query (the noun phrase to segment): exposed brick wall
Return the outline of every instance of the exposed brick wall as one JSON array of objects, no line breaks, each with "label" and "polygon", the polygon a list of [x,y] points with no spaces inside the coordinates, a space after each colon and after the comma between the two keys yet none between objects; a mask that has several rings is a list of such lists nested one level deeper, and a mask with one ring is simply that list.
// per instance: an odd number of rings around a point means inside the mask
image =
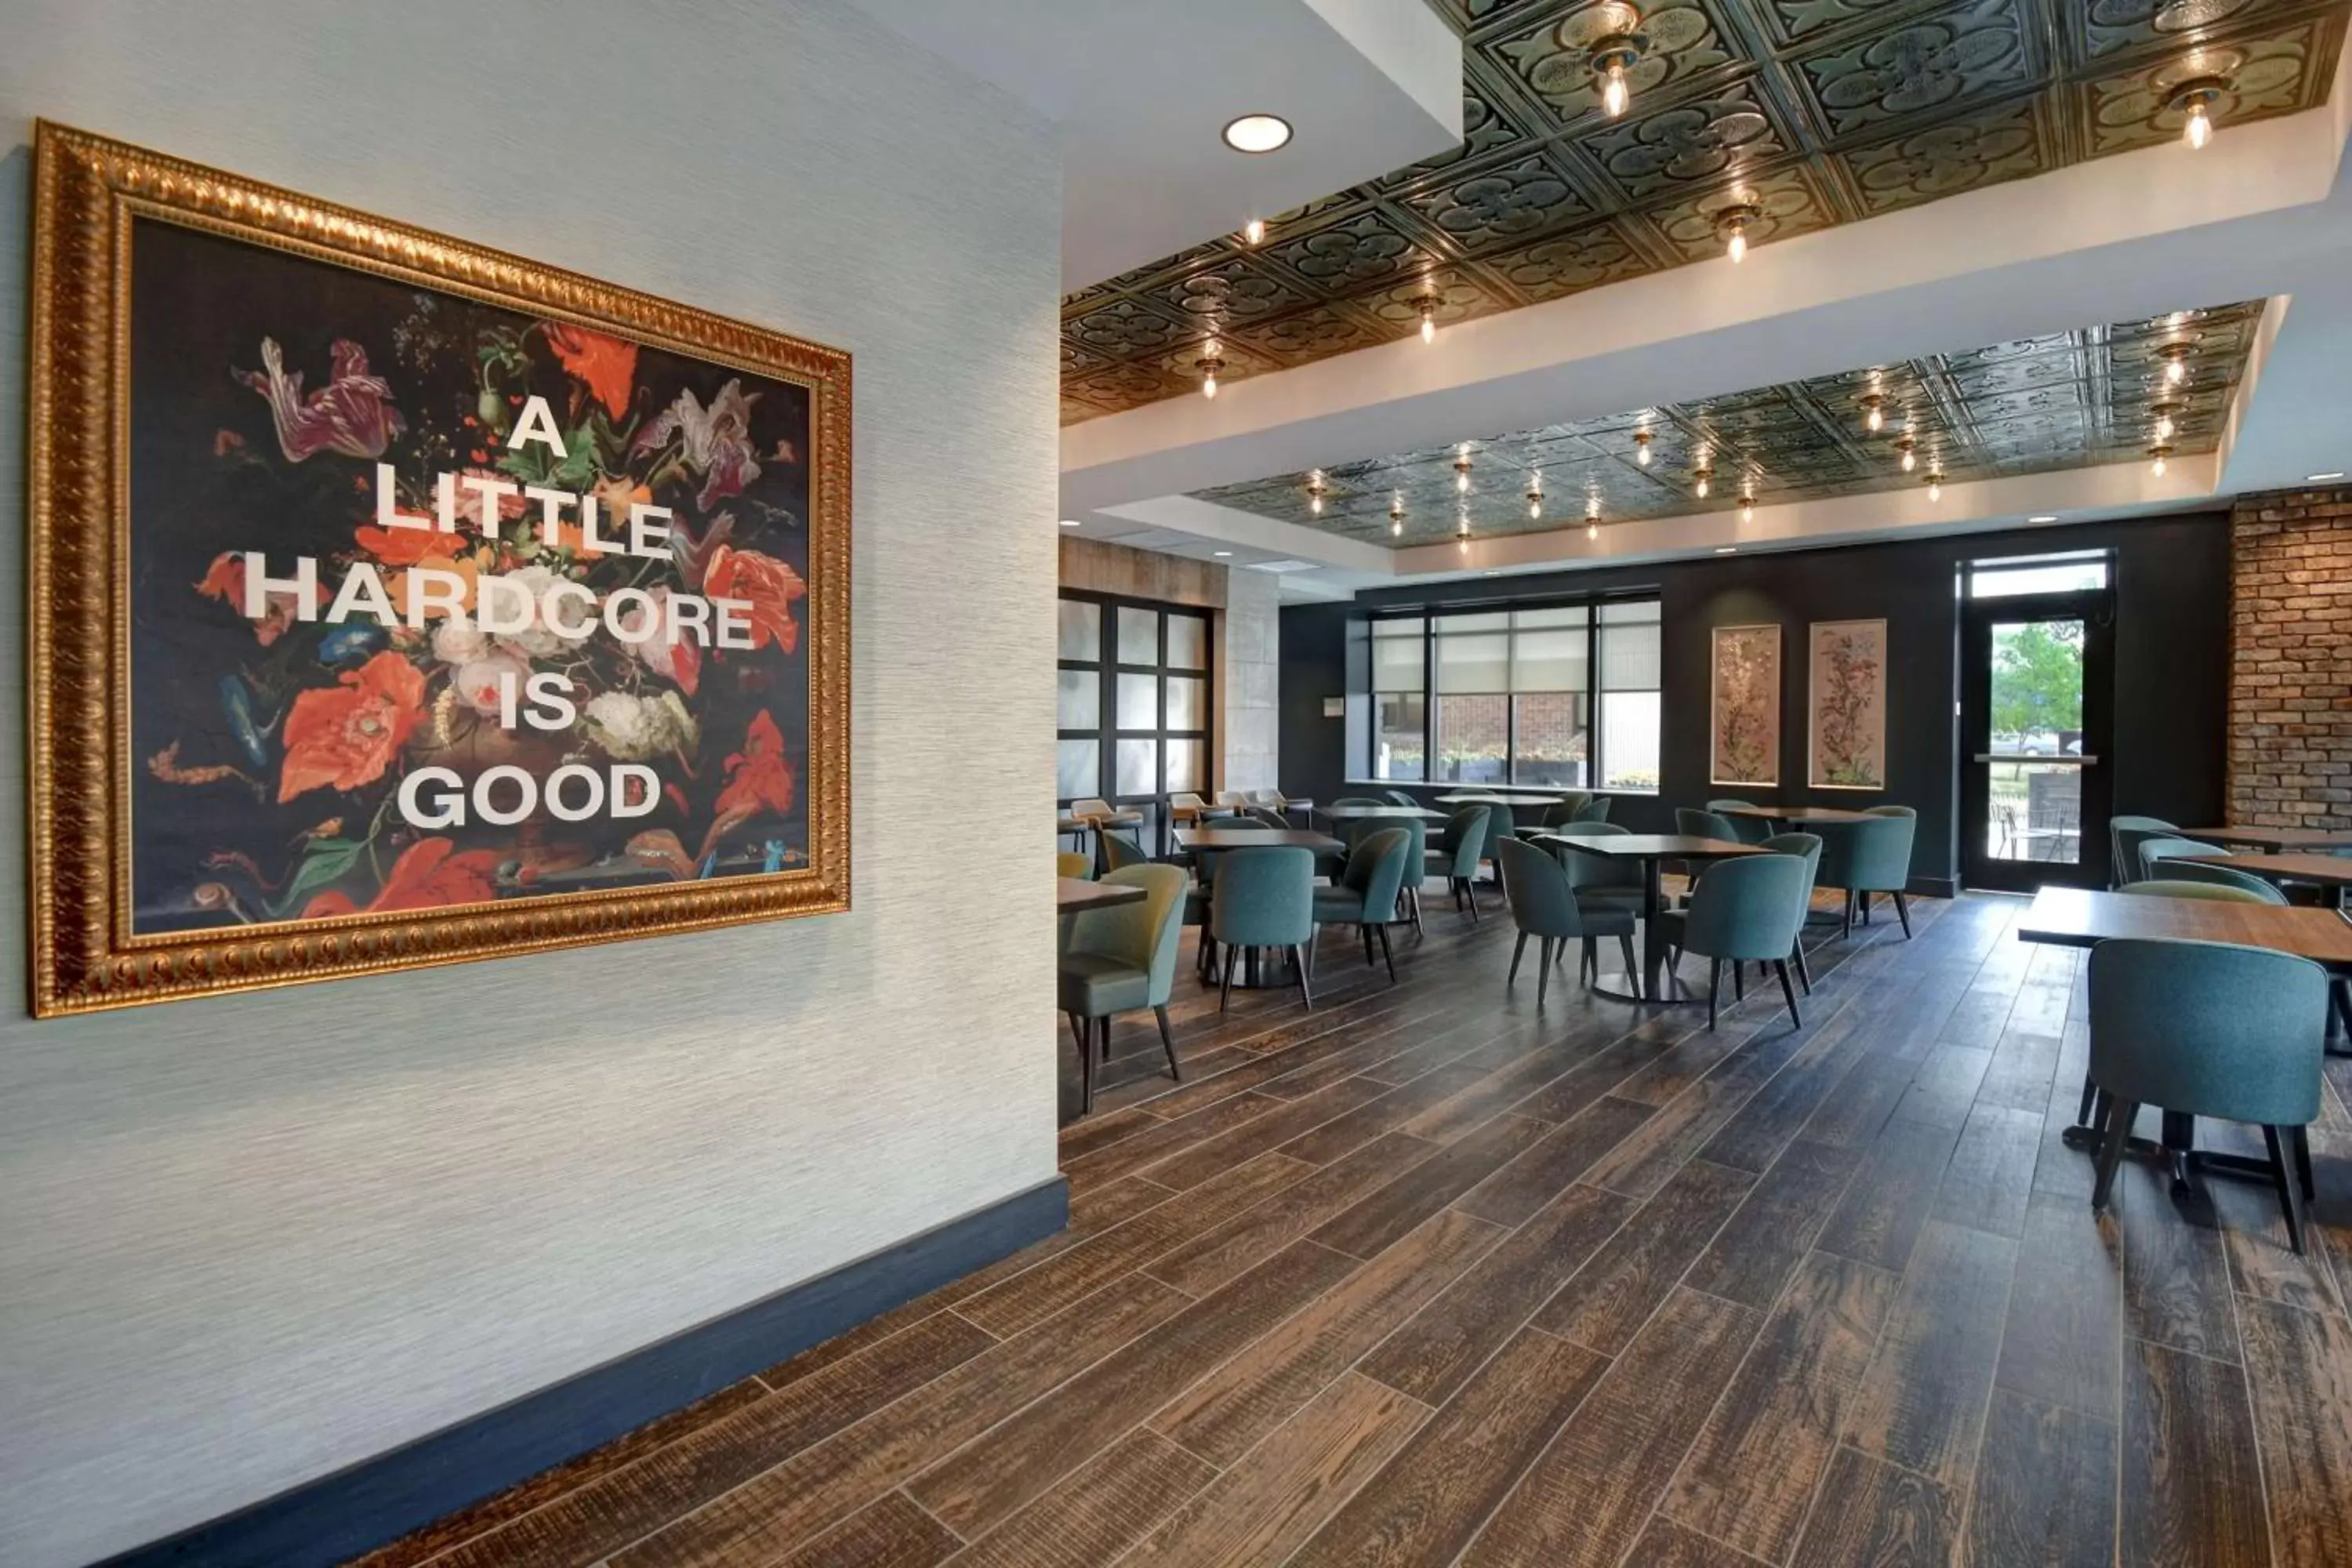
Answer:
[{"label": "exposed brick wall", "polygon": [[2243,498],[2232,511],[2232,664],[2230,699],[2229,815],[2233,822],[2266,826],[2352,826],[2352,489],[2284,492]]}]

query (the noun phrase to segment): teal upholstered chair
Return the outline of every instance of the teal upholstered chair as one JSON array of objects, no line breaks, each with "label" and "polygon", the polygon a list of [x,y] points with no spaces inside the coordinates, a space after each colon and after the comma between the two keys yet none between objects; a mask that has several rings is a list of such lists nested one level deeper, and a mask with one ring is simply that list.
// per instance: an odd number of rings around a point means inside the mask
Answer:
[{"label": "teal upholstered chair", "polygon": [[1391,826],[1363,836],[1352,848],[1336,885],[1313,889],[1313,918],[1318,930],[1328,924],[1353,924],[1360,928],[1368,965],[1371,961],[1375,935],[1392,984],[1396,978],[1388,932],[1389,926],[1399,921],[1402,898],[1413,837],[1401,826]]},{"label": "teal upholstered chair", "polygon": [[2215,901],[2278,905],[2287,901],[2277,889],[2267,886],[2256,889],[2198,879],[2142,879],[2118,890],[2136,896],[2202,900]]},{"label": "teal upholstered chair", "polygon": [[[2174,940],[2116,938],[2095,946],[2088,965],[2091,1081],[2097,1091],[2103,1140],[2093,1198],[2094,1208],[2105,1207],[2137,1110],[2147,1104],[2183,1115],[2213,1117],[2261,1126],[2293,1250],[2305,1250],[2305,1201],[2314,1191],[2305,1128],[2319,1116],[2327,984],[2326,972],[2307,960],[2271,950]],[[2290,1175],[2286,1155],[2291,1149],[2299,1170]]]},{"label": "teal upholstered chair", "polygon": [[1475,925],[1478,916],[1475,888],[1476,873],[1486,853],[1490,807],[1485,805],[1470,805],[1458,808],[1447,822],[1439,844],[1427,851],[1425,862],[1426,876],[1444,878],[1453,892],[1457,910],[1467,898],[1470,918]]},{"label": "teal upholstered chair", "polygon": [[1813,829],[1823,844],[1817,877],[1820,885],[1841,889],[1846,895],[1840,932],[1850,936],[1858,899],[1866,925],[1869,914],[1868,895],[1874,891],[1892,894],[1906,940],[1911,934],[1905,895],[1916,819],[1908,816],[1871,815],[1865,821],[1816,823]]},{"label": "teal upholstered chair", "polygon": [[2119,815],[2109,818],[2111,857],[2111,883],[2117,888],[2141,879],[2146,875],[2140,855],[2139,845],[2147,838],[2179,836],[2177,825],[2148,816]]},{"label": "teal upholstered chair", "polygon": [[1181,868],[1146,864],[1110,871],[1104,882],[1144,888],[1147,896],[1140,901],[1086,911],[1075,917],[1067,950],[1059,956],[1058,1004],[1068,1017],[1080,1049],[1084,1110],[1093,1110],[1096,1057],[1108,1060],[1111,1019],[1115,1014],[1149,1007],[1154,1011],[1172,1077],[1181,1077],[1166,1009],[1173,984],[1185,879]]},{"label": "teal upholstered chair", "polygon": [[1391,789],[1383,792],[1387,804],[1408,807],[1417,807],[1420,802],[1407,791]]},{"label": "teal upholstered chair", "polygon": [[1732,814],[1733,810],[1745,811],[1755,809],[1754,804],[1741,799],[1710,799],[1706,804],[1706,811],[1722,816],[1733,831],[1728,836],[1742,843],[1759,844],[1771,835],[1770,822],[1765,818]]},{"label": "teal upholstered chair", "polygon": [[2224,855],[2230,853],[2224,847],[2173,835],[2158,835],[2141,838],[2137,847],[2140,867],[2144,877],[2171,879],[2179,867],[2159,863],[2187,857]]},{"label": "teal upholstered chair", "polygon": [[1516,837],[1518,830],[1513,807],[1507,804],[1494,803],[1487,806],[1489,814],[1482,858],[1490,863],[1496,859],[1496,845],[1503,838]]},{"label": "teal upholstered chair", "polygon": [[1124,832],[1105,828],[1101,835],[1101,846],[1109,869],[1114,871],[1151,863],[1151,858],[1142,847],[1139,840]]},{"label": "teal upholstered chair", "polygon": [[1581,908],[1559,861],[1547,849],[1515,837],[1497,842],[1496,857],[1517,935],[1506,986],[1514,984],[1528,937],[1540,941],[1537,1005],[1544,1005],[1552,964],[1569,942],[1580,942],[1580,979],[1587,967],[1597,971],[1597,939],[1615,934],[1622,944],[1627,974],[1639,973],[1632,943],[1635,920],[1630,912],[1621,908]]},{"label": "teal upholstered chair", "polygon": [[1917,814],[1916,809],[1907,805],[1888,804],[1864,807],[1864,814],[1872,816],[1905,817],[1916,820]]},{"label": "teal upholstered chair", "polygon": [[1408,837],[1406,863],[1402,874],[1402,919],[1413,927],[1417,935],[1423,934],[1420,901],[1420,886],[1426,874],[1428,825],[1419,817],[1399,819],[1380,824],[1382,828],[1404,831]]},{"label": "teal upholstered chair", "polygon": [[1679,806],[1675,813],[1677,833],[1684,836],[1708,837],[1743,843],[1738,829],[1732,820],[1710,809],[1705,810]]},{"label": "teal upholstered chair", "polygon": [[1743,995],[1738,964],[1743,961],[1770,963],[1776,970],[1793,1023],[1801,1026],[1795,988],[1787,962],[1801,928],[1807,872],[1802,857],[1769,853],[1715,863],[1696,884],[1686,910],[1660,913],[1656,935],[1679,950],[1709,958],[1709,1028],[1717,1027],[1720,973],[1725,961],[1734,963],[1735,996]]},{"label": "teal upholstered chair", "polygon": [[1219,1010],[1228,1003],[1234,963],[1244,949],[1286,951],[1295,965],[1300,996],[1309,1011],[1313,1008],[1307,973],[1308,949],[1314,936],[1314,854],[1303,846],[1265,846],[1222,853],[1210,908],[1209,932],[1224,955]]},{"label": "teal upholstered chair", "polygon": [[1796,968],[1801,988],[1808,996],[1811,994],[1809,969],[1801,940],[1802,928],[1810,908],[1822,848],[1822,839],[1811,832],[1790,832],[1766,837],[1758,847],[1770,852],[1795,856],[1805,862],[1803,887],[1799,902],[1799,938],[1792,944],[1790,956]]},{"label": "teal upholstered chair", "polygon": [[1395,803],[1372,797],[1341,797],[1332,802],[1332,807],[1369,807],[1379,806]]},{"label": "teal upholstered chair", "polygon": [[1596,794],[1590,796],[1577,814],[1575,820],[1589,822],[1604,822],[1609,820],[1613,797],[1604,795]]},{"label": "teal upholstered chair", "polygon": [[1564,798],[1543,808],[1536,832],[1555,832],[1582,819],[1580,815],[1591,798],[1589,793],[1580,790],[1568,792]]},{"label": "teal upholstered chair", "polygon": [[2172,860],[2162,866],[2165,879],[2169,882],[2194,882],[2235,889],[2252,894],[2266,902],[2284,904],[2291,901],[2284,891],[2265,879],[2229,866],[2186,860]]},{"label": "teal upholstered chair", "polygon": [[[1558,858],[1580,907],[1587,910],[1609,907],[1638,914],[1646,898],[1646,880],[1643,866],[1639,862],[1611,859],[1561,846],[1557,848]],[[1594,838],[1628,835],[1631,830],[1619,824],[1597,821],[1575,821],[1551,831],[1555,838]]]}]

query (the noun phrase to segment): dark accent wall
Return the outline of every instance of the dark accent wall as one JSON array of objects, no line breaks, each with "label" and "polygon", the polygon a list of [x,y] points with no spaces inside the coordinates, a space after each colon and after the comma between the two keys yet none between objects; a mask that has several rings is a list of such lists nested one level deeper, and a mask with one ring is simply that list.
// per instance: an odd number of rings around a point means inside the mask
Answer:
[{"label": "dark accent wall", "polygon": [[[1662,786],[1657,797],[1622,796],[1613,817],[1639,830],[1670,830],[1675,808],[1722,793],[1791,805],[1910,804],[1921,814],[1914,872],[1924,885],[1948,885],[1957,877],[1957,573],[1963,561],[2104,548],[2116,552],[2114,808],[2189,823],[2219,819],[2223,804],[2230,616],[2230,536],[2226,513],[1771,552],[1512,578],[1507,584],[1477,579],[1366,593],[1350,604],[1297,605],[1282,612],[1282,782],[1285,791],[1327,800],[1348,791],[1347,721],[1322,716],[1323,698],[1355,691],[1363,683],[1361,625],[1372,612],[1420,606],[1450,610],[1644,588],[1660,593],[1664,613]],[[1889,625],[1888,787],[1883,795],[1807,790],[1804,656],[1810,622],[1884,617]],[[1780,789],[1715,790],[1707,784],[1710,630],[1715,626],[1774,621],[1783,626],[1783,747]]]}]

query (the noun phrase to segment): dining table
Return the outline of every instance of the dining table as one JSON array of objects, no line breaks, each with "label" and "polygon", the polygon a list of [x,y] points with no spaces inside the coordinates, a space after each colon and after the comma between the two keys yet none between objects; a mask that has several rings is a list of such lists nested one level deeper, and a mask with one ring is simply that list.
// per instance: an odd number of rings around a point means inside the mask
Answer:
[{"label": "dining table", "polygon": [[2166,858],[2200,864],[2226,867],[2275,884],[2296,883],[2330,889],[2332,902],[2339,909],[2345,906],[2347,889],[2352,889],[2352,857],[2308,852],[2206,855]]},{"label": "dining table", "polygon": [[1665,997],[1661,993],[1665,946],[1658,931],[1657,916],[1662,912],[1661,866],[1664,861],[1707,862],[1769,852],[1754,846],[1708,837],[1675,834],[1653,835],[1613,835],[1591,838],[1538,833],[1530,841],[1611,860],[1640,864],[1643,881],[1642,967],[1636,994],[1626,994],[1594,986],[1595,993],[1613,999],[1646,1004],[1696,1003],[1704,997]]},{"label": "dining table", "polygon": [[[2125,893],[2045,885],[2017,924],[2021,942],[2089,949],[2110,938],[2147,938],[2210,942],[2263,948],[2312,960],[2338,978],[2352,974],[2352,921],[2335,910]],[[2271,1182],[2269,1163],[2194,1147],[2194,1118],[2181,1112],[2165,1111],[2160,1143],[2135,1137],[2128,1145],[2137,1152],[2167,1157],[2176,1187],[2186,1186],[2191,1171],[2203,1170]],[[2062,1135],[2068,1148],[2095,1153],[2099,1139],[2092,1126],[2078,1122]]]},{"label": "dining table", "polygon": [[2336,853],[2352,852],[2352,830],[2235,825],[2177,828],[2178,837],[2227,845],[2243,845],[2272,854],[2288,852]]},{"label": "dining table", "polygon": [[1320,854],[1343,852],[1347,847],[1336,837],[1315,830],[1261,827],[1196,827],[1177,829],[1172,837],[1180,848],[1196,851],[1221,851],[1271,847],[1301,847]]},{"label": "dining table", "polygon": [[1549,805],[1561,803],[1566,796],[1557,793],[1510,791],[1461,791],[1435,797],[1438,804],[1446,805],[1500,805],[1515,806]]},{"label": "dining table", "polygon": [[1057,891],[1057,913],[1065,916],[1139,901],[1148,897],[1147,889],[1129,885],[1099,882],[1072,878],[1059,878]]},{"label": "dining table", "polygon": [[1814,806],[1747,805],[1714,807],[1717,815],[1729,817],[1756,819],[1794,829],[1810,823],[1843,824],[1875,820],[1871,813],[1847,808]]},{"label": "dining table", "polygon": [[1449,820],[1447,814],[1427,807],[1384,805],[1335,805],[1322,809],[1319,815],[1328,821],[1337,824],[1368,821],[1395,821],[1418,820],[1427,823],[1438,823]]}]

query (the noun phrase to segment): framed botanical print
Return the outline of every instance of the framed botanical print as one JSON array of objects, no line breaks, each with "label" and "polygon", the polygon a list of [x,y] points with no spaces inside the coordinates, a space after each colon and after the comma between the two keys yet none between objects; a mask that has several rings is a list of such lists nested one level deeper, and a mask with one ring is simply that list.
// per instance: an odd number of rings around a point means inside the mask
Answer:
[{"label": "framed botanical print", "polygon": [[1884,790],[1886,786],[1886,621],[1877,620],[1813,623],[1810,628],[1810,784],[1818,789]]},{"label": "framed botanical print", "polygon": [[1778,624],[1715,627],[1712,632],[1710,783],[1718,785],[1778,786],[1780,744],[1781,632]]},{"label": "framed botanical print", "polygon": [[31,452],[32,1007],[58,1014],[847,908],[851,365],[844,353],[47,123],[37,132]]}]

